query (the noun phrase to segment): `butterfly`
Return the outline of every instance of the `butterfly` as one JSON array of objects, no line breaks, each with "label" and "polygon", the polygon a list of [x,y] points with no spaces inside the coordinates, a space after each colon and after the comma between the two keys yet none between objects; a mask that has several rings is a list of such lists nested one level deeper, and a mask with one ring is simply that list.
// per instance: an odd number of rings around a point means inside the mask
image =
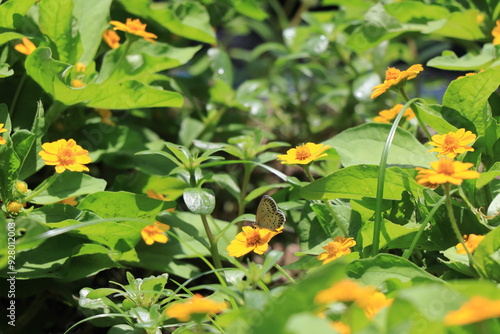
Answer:
[{"label": "butterfly", "polygon": [[275,231],[279,228],[283,226],[286,220],[285,215],[282,210],[278,209],[277,205],[273,198],[267,195],[264,195],[261,200],[258,206],[256,214],[256,221],[254,225],[259,227],[264,228]]}]

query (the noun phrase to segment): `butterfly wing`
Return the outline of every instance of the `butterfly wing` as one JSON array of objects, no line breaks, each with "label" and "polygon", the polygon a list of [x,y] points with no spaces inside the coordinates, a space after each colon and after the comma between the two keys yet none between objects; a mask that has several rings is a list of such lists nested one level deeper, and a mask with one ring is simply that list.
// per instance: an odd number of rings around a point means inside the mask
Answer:
[{"label": "butterfly wing", "polygon": [[264,195],[261,200],[257,209],[256,216],[256,225],[262,228],[266,228],[271,230],[275,230],[279,228],[284,224],[286,219],[283,211],[278,208],[276,203],[273,198],[267,195]]}]

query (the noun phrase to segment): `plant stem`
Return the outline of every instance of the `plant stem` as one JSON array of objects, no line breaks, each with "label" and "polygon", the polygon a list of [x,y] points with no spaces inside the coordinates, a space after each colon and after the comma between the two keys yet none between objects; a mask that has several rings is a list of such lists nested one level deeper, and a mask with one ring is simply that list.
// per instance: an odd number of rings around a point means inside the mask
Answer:
[{"label": "plant stem", "polygon": [[56,173],[50,177],[40,184],[39,187],[34,190],[21,200],[23,202],[29,202],[29,201],[37,196],[51,186],[58,178],[60,174]]},{"label": "plant stem", "polygon": [[278,264],[277,263],[274,265],[277,270],[289,281],[293,283],[296,283],[294,279]]},{"label": "plant stem", "polygon": [[[422,129],[430,142],[432,136],[431,136],[428,130],[420,116],[418,110],[418,108],[414,103],[410,104],[414,106],[415,107],[411,109],[413,110],[415,114],[419,124]],[[407,94],[403,86],[399,91],[403,97],[406,101],[406,102],[410,101],[410,99]]]},{"label": "plant stem", "polygon": [[12,116],[14,113],[20,93],[27,77],[27,74],[25,73],[24,72],[20,80],[13,97],[10,109],[9,110],[9,114]]},{"label": "plant stem", "polygon": [[210,251],[214,262],[214,266],[219,269],[222,268],[222,264],[218,250],[217,243],[211,231],[206,215],[201,215],[201,217],[210,245]]},{"label": "plant stem", "polygon": [[[244,164],[244,171],[241,189],[240,197],[238,201],[238,216],[244,215],[243,214],[245,209],[245,205],[246,203],[245,199],[247,195],[248,187],[252,170],[253,170],[252,166],[249,164]],[[243,221],[239,221],[237,224],[238,229],[238,233],[242,231]]]}]

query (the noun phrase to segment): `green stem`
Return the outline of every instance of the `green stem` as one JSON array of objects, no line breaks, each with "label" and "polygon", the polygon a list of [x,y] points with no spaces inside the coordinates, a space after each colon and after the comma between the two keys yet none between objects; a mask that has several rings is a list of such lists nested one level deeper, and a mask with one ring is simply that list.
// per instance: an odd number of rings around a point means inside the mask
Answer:
[{"label": "green stem", "polygon": [[25,73],[24,72],[21,78],[14,94],[9,112],[10,115],[12,116],[16,107],[19,96],[23,86],[27,77],[27,74]]},{"label": "green stem", "polygon": [[488,223],[478,210],[476,210],[476,209],[468,199],[465,193],[462,188],[461,186],[459,189],[459,194],[462,199],[467,205],[471,211],[472,212],[473,212],[477,219],[479,223],[488,228],[491,230],[492,229],[491,226],[488,225]]},{"label": "green stem", "polygon": [[274,266],[289,282],[296,283],[294,279],[278,264],[276,263]]},{"label": "green stem", "polygon": [[34,190],[28,194],[27,195],[27,196],[22,199],[21,198],[21,202],[29,202],[29,201],[37,196],[51,186],[58,178],[60,174],[56,173],[50,177],[43,182]]},{"label": "green stem", "polygon": [[443,185],[445,196],[446,202],[446,206],[452,227],[454,233],[456,237],[463,247],[466,252],[469,259],[469,264],[472,268],[476,268],[478,273],[482,276],[479,265],[468,249],[464,241],[461,233],[459,229],[454,215],[450,189],[450,185],[451,184],[447,183]]},{"label": "green stem", "polygon": [[[410,249],[405,250],[402,256],[404,259],[408,260],[417,244],[424,230],[428,223],[433,217],[436,212],[446,200],[443,196],[434,206],[431,211],[427,214],[425,219],[424,220],[421,224],[420,228],[412,242],[412,243],[409,248]],[[451,194],[457,190],[453,190],[453,191],[449,193]]]},{"label": "green stem", "polygon": [[218,250],[217,243],[211,231],[206,215],[201,215],[201,217],[210,245],[210,251],[214,262],[214,266],[219,269],[222,268],[222,264]]},{"label": "green stem", "polygon": [[[240,196],[238,202],[238,216],[244,215],[243,214],[245,209],[245,205],[246,203],[245,199],[247,195],[248,187],[252,170],[254,170],[252,166],[248,164],[244,164],[244,171],[242,183]],[[239,221],[237,224],[238,228],[238,232],[242,232],[243,221]]]},{"label": "green stem", "polygon": [[[335,225],[339,228],[342,234],[346,237],[348,237],[348,233],[347,232],[343,227],[340,222],[337,221],[335,212],[334,211],[329,200],[323,199],[322,201],[329,212]],[[314,177],[313,177],[311,172],[310,171],[310,165],[304,165],[302,166],[304,170],[306,175],[312,183],[314,181]]]},{"label": "green stem", "polygon": [[[410,104],[414,106],[414,108],[412,108],[416,116],[418,122],[420,126],[424,132],[430,142],[432,139],[432,137],[429,132],[419,113],[418,108],[414,103]],[[407,94],[403,86],[399,91],[407,103],[408,101],[409,103],[410,99]]]}]

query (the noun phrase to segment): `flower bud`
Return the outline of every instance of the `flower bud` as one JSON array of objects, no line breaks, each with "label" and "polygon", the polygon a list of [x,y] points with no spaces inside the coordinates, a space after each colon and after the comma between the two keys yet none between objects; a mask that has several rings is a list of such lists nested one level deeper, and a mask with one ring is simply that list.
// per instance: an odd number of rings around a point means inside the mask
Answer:
[{"label": "flower bud", "polygon": [[28,186],[26,182],[22,181],[16,181],[15,186],[14,184],[15,191],[17,191],[20,195],[24,195],[28,193]]},{"label": "flower bud", "polygon": [[7,210],[11,213],[15,214],[19,213],[23,206],[23,205],[15,201],[11,201],[7,206]]}]

